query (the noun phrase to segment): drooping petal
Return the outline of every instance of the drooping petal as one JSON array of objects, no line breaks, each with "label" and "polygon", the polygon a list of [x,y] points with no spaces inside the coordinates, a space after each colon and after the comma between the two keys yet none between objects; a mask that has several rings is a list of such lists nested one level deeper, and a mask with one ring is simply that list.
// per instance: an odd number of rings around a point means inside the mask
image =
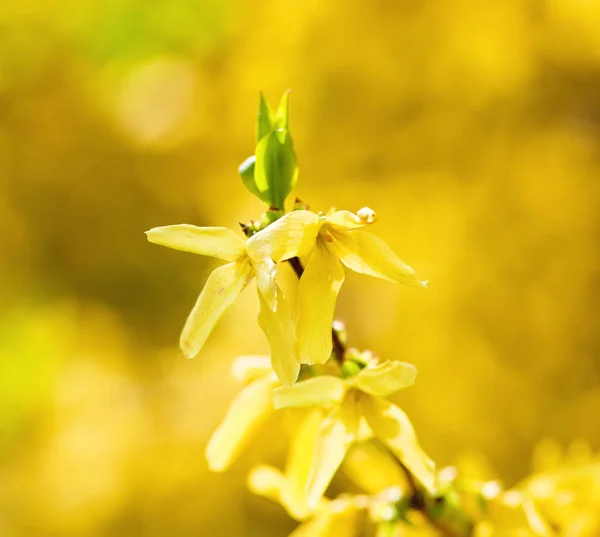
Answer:
[{"label": "drooping petal", "polygon": [[348,392],[342,404],[335,407],[331,410],[321,424],[314,452],[314,460],[312,464],[312,471],[307,490],[307,503],[310,508],[315,508],[322,497],[343,460],[348,450],[356,438],[360,421],[357,411],[355,392]]},{"label": "drooping petal", "polygon": [[260,465],[253,468],[247,478],[247,486],[253,493],[279,503],[281,502],[281,492],[285,481],[283,473],[279,470],[273,467],[266,465]]},{"label": "drooping petal", "polygon": [[375,222],[377,220],[375,212],[366,207],[361,209],[355,214],[349,211],[345,210],[336,211],[334,212],[326,218],[326,225],[331,225],[346,229],[346,230],[360,228]]},{"label": "drooping petal", "polygon": [[240,261],[227,264],[217,268],[211,273],[184,326],[180,339],[180,346],[185,355],[190,358],[194,357],[201,349],[214,326],[225,311],[235,300],[253,276],[252,269],[248,259],[245,255]]},{"label": "drooping petal", "polygon": [[332,501],[326,509],[320,510],[314,518],[298,527],[289,537],[354,537],[361,534],[361,526],[359,518],[360,511],[349,501],[340,498]]},{"label": "drooping petal", "polygon": [[297,256],[303,256],[309,253],[315,245],[316,238],[321,225],[318,215],[307,210],[301,210],[288,213],[253,236],[247,241],[246,248],[256,272],[258,288],[271,309],[276,309],[276,296],[275,285],[276,263]]},{"label": "drooping petal", "polygon": [[301,363],[325,363],[330,356],[332,349],[332,324],[337,297],[344,280],[344,271],[337,258],[328,246],[318,241],[316,247],[307,264],[299,283],[298,292],[298,317],[297,324],[298,346]]},{"label": "drooping petal", "polygon": [[419,445],[414,429],[409,419],[401,409],[384,399],[366,396],[359,399],[362,412],[374,434],[387,446],[422,485],[432,493],[435,488],[435,466]]},{"label": "drooping petal", "polygon": [[371,395],[375,396],[386,397],[402,389],[414,384],[417,372],[416,367],[412,364],[396,361],[388,361],[373,367],[367,367],[361,370],[356,376],[351,379],[351,382],[354,387]]},{"label": "drooping petal", "polygon": [[232,375],[238,382],[246,384],[262,377],[267,376],[273,373],[270,356],[256,355],[242,355],[235,359],[232,366]]},{"label": "drooping petal", "polygon": [[206,448],[205,454],[209,467],[212,471],[224,471],[239,454],[250,440],[251,441],[260,426],[273,412],[272,393],[273,388],[278,382],[275,378],[266,377],[255,381],[244,388],[232,402],[224,419],[212,436]]},{"label": "drooping petal", "polygon": [[238,260],[244,253],[245,247],[245,241],[231,230],[224,227],[201,227],[185,224],[153,228],[145,233],[150,242],[171,248],[196,254],[214,257],[230,261]]},{"label": "drooping petal", "polygon": [[345,459],[342,468],[343,474],[368,494],[375,495],[388,488],[404,483],[406,479],[405,474],[399,466],[395,457],[374,442],[363,442],[359,441],[352,447]]},{"label": "drooping petal", "polygon": [[313,454],[321,424],[323,420],[323,410],[317,407],[306,415],[299,427],[290,446],[285,471],[285,480],[281,492],[281,502],[292,517],[301,520],[307,517],[311,511],[307,505],[306,490],[311,475],[312,465],[314,458]]},{"label": "drooping petal", "polygon": [[264,332],[270,344],[272,368],[284,386],[291,386],[297,379],[300,369],[300,364],[298,360],[295,329],[289,305],[276,283],[277,307],[275,311],[271,310],[259,291],[260,309],[258,323]]},{"label": "drooping petal", "polygon": [[414,270],[398,258],[388,245],[380,238],[370,233],[362,231],[334,234],[335,244],[342,262],[349,268],[357,272],[373,276],[397,283],[418,287],[426,287],[427,282],[418,279]]},{"label": "drooping petal", "polygon": [[287,408],[293,408],[313,406],[330,406],[341,402],[346,392],[347,386],[345,382],[341,379],[333,376],[324,375],[312,378],[297,383],[290,387],[279,387],[274,392],[274,404],[276,409]]}]

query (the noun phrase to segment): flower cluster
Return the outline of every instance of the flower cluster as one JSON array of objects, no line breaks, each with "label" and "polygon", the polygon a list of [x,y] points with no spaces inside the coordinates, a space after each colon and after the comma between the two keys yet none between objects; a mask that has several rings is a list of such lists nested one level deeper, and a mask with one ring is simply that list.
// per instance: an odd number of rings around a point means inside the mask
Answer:
[{"label": "flower cluster", "polygon": [[[223,472],[258,434],[271,414],[293,410],[295,422],[285,469],[260,466],[250,474],[249,487],[255,492],[279,502],[301,524],[293,535],[317,537],[358,535],[361,528],[371,525],[377,536],[414,535],[490,536],[501,535],[550,537],[567,528],[565,535],[579,535],[579,528],[599,529],[598,518],[576,517],[566,508],[569,525],[559,515],[575,495],[568,486],[595,475],[587,491],[600,498],[597,466],[583,472],[538,476],[511,490],[503,490],[499,483],[465,479],[449,467],[438,472],[420,445],[408,416],[388,397],[414,384],[417,368],[402,361],[380,359],[374,352],[347,348],[343,331],[334,319],[336,300],[345,277],[344,268],[393,282],[422,288],[428,285],[379,238],[363,229],[377,221],[375,211],[365,207],[355,212],[334,209],[323,215],[298,204],[286,214],[284,201],[296,182],[297,168],[288,122],[288,97],[286,93],[275,114],[261,96],[258,116],[256,153],[239,168],[246,187],[269,206],[261,219],[242,226],[243,236],[223,227],[201,227],[185,224],[157,227],[146,232],[149,242],[188,252],[218,258],[227,262],[212,271],[183,328],[179,346],[190,359],[200,351],[218,320],[249,283],[256,278],[260,309],[257,321],[270,343],[270,356],[242,356],[234,362],[233,375],[244,386],[206,447],[206,456],[210,469]],[[333,478],[341,468],[366,493],[329,499],[326,495]],[[297,274],[297,304],[291,305],[276,280],[281,264],[290,263]],[[560,488],[564,502],[552,502]]]}]

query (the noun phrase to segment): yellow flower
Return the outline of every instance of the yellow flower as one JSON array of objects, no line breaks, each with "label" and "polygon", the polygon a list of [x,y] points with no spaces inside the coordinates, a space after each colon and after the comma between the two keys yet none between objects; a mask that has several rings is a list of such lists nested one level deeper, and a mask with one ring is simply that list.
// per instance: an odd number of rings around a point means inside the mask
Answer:
[{"label": "yellow flower", "polygon": [[295,257],[309,257],[299,285],[297,332],[300,363],[324,363],[330,356],[332,350],[331,329],[337,296],[344,280],[344,272],[339,261],[352,270],[394,282],[425,288],[427,283],[418,279],[413,269],[399,259],[383,240],[359,229],[376,221],[376,216],[372,210],[365,207],[355,214],[348,211],[336,211],[324,217],[309,211],[301,210],[288,213],[249,240],[247,250],[257,271],[258,286],[268,305],[274,310],[277,303],[277,297],[273,290],[277,263]]},{"label": "yellow flower", "polygon": [[271,368],[269,356],[241,356],[234,361],[233,368],[233,374],[236,379],[247,384],[232,402],[225,417],[210,439],[205,451],[205,455],[210,469],[214,471],[224,471],[243,450],[253,438],[264,422],[274,412],[273,401],[273,389],[281,385]]},{"label": "yellow flower", "polygon": [[[211,274],[184,326],[180,339],[180,346],[185,355],[190,358],[194,357],[201,349],[216,323],[225,311],[234,301],[255,275],[261,280],[246,251],[246,242],[232,231],[223,227],[200,227],[182,224],[154,228],[146,232],[149,242],[179,250],[218,258],[230,262],[215,269]],[[263,294],[259,292],[261,306],[258,321],[270,343],[273,368],[281,381],[290,386],[297,378],[300,366],[298,360],[296,348],[296,336],[289,306],[277,284],[272,280],[272,288],[265,290],[271,301],[275,300],[277,307],[267,306]]]},{"label": "yellow flower", "polygon": [[[333,500],[322,498],[314,513],[299,516],[290,511],[291,516],[302,522],[288,537],[355,537],[363,526],[363,515],[368,507],[368,498],[364,496],[351,496],[347,495]],[[285,502],[282,497],[286,486],[286,476],[277,469],[269,466],[259,466],[252,471],[248,479],[248,486],[255,493],[279,503],[285,507]]]},{"label": "yellow flower", "polygon": [[310,472],[304,472],[305,481],[302,485],[309,509],[314,509],[317,505],[352,444],[372,436],[379,438],[425,488],[430,491],[434,491],[435,479],[435,468],[433,463],[422,450],[417,440],[413,427],[405,413],[399,408],[383,398],[414,383],[416,369],[412,365],[400,362],[392,361],[364,368],[352,378],[344,380],[333,376],[320,376],[297,383],[291,387],[279,387],[274,390],[274,408],[323,407],[329,409],[315,426],[317,430],[315,435],[307,434],[305,444],[300,450],[311,460],[303,463],[311,468]]}]

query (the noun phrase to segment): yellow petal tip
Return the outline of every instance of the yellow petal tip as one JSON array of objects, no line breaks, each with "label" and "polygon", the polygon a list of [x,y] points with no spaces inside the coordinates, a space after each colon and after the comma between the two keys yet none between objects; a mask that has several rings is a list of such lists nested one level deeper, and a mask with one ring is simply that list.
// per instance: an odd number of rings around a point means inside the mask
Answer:
[{"label": "yellow petal tip", "polygon": [[181,343],[180,344],[180,348],[184,356],[188,359],[192,359],[198,354],[199,350],[197,351],[193,349],[188,348],[185,344]]}]

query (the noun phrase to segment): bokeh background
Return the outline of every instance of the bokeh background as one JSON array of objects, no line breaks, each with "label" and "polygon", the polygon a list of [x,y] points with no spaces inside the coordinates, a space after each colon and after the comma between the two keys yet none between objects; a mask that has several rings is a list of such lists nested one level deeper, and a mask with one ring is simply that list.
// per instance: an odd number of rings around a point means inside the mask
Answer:
[{"label": "bokeh background", "polygon": [[248,536],[283,536],[294,526],[280,508],[249,496],[244,483],[247,470],[257,461],[279,461],[284,443],[277,424],[267,429],[227,475],[210,475],[203,457],[203,447],[237,389],[228,372],[235,355],[266,352],[267,344],[255,321],[257,298],[249,289],[227,314],[197,360],[184,360],[177,347],[180,328],[215,262],[148,244],[142,232],[153,226],[180,223],[230,226],[259,216],[263,207],[243,188],[235,167],[253,151],[254,121],[259,89],[274,103],[285,89],[292,88],[292,127],[301,170],[297,194],[315,209],[373,207],[381,216],[375,230],[431,284],[427,293],[349,274],[336,310],[349,327],[350,344],[418,365],[418,384],[397,398],[411,416],[426,449],[441,466],[465,456],[484,460],[509,486],[527,473],[531,452],[540,438],[552,437],[565,444],[575,438],[599,448],[600,384],[600,211],[600,3],[587,0],[422,1],[208,0],[26,0],[0,4],[0,535],[8,537]]}]

